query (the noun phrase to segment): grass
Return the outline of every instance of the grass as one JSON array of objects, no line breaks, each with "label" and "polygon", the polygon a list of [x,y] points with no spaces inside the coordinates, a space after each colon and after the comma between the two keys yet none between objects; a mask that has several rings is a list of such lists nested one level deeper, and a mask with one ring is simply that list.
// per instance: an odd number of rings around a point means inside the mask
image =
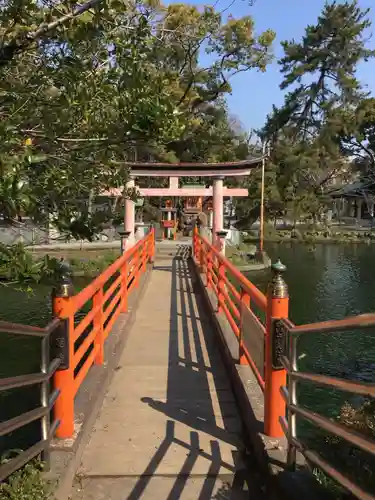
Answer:
[{"label": "grass", "polygon": [[66,257],[71,266],[74,274],[81,273],[86,276],[94,276],[102,272],[110,265],[120,256],[120,252],[112,251],[107,251],[97,255],[88,257],[87,252],[85,256]]},{"label": "grass", "polygon": [[40,252],[35,251],[33,254],[36,260],[40,259],[47,254],[52,258],[63,259],[70,263],[74,275],[82,275],[90,277],[94,277],[102,272],[120,256],[120,249],[107,249],[103,250],[99,249],[87,250],[71,249],[73,250],[52,250]]}]

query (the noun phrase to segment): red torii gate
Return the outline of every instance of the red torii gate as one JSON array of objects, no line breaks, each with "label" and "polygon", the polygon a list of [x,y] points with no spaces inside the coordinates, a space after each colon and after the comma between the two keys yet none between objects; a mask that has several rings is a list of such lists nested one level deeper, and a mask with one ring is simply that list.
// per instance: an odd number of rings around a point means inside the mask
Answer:
[{"label": "red torii gate", "polygon": [[[241,188],[226,188],[223,183],[225,177],[245,177],[249,175],[252,169],[256,168],[264,158],[260,157],[236,162],[208,163],[179,163],[171,164],[167,163],[133,162],[123,162],[130,167],[130,179],[125,188],[136,189],[134,178],[139,177],[170,177],[169,188],[138,188],[140,196],[159,197],[213,197],[213,240],[217,239],[215,234],[223,230],[223,197],[248,197],[248,190]],[[124,231],[130,234],[128,240],[131,246],[135,240],[135,204],[133,200],[125,199],[125,206]],[[207,188],[179,187],[179,178],[187,176],[213,178],[213,185]],[[123,188],[108,190],[102,195],[111,196],[122,196]]]}]

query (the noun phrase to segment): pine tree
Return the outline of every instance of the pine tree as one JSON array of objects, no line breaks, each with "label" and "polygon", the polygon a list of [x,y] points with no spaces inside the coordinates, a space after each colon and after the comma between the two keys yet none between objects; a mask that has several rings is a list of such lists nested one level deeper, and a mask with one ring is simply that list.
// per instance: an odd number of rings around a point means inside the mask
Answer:
[{"label": "pine tree", "polygon": [[262,135],[272,141],[274,161],[279,165],[279,183],[284,198],[291,197],[297,200],[308,191],[316,196],[320,196],[325,187],[333,177],[339,175],[343,168],[345,151],[342,144],[342,134],[348,114],[354,111],[366,96],[356,76],[358,64],[374,56],[375,52],[366,48],[365,34],[371,23],[368,17],[369,9],[361,9],[356,0],[343,3],[327,3],[324,8],[315,25],[308,26],[301,41],[283,41],[284,57],[279,61],[283,78],[281,90],[291,89],[286,95],[284,105],[279,109],[275,107],[268,119]]}]

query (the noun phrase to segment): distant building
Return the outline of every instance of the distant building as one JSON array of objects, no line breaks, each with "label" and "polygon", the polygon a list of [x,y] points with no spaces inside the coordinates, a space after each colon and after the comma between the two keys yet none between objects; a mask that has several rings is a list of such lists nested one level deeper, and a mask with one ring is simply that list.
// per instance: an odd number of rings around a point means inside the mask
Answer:
[{"label": "distant building", "polygon": [[348,222],[355,220],[358,221],[372,220],[374,216],[375,194],[375,182],[368,180],[359,180],[359,181],[340,187],[329,192],[330,197],[334,200],[333,217],[341,220],[350,219]]}]

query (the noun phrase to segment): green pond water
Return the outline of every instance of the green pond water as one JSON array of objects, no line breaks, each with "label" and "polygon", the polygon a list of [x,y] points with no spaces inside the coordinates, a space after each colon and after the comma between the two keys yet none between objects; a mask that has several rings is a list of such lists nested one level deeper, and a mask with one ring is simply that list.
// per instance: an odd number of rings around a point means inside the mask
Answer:
[{"label": "green pond water", "polygon": [[[51,291],[51,285],[33,285],[29,291],[25,291],[27,287],[25,285],[11,286],[0,284],[0,320],[42,327],[46,326],[52,318]],[[41,344],[40,339],[19,335],[14,335],[5,332],[0,334],[0,377],[8,377],[39,372],[40,352]],[[40,394],[37,386],[27,387],[0,393],[0,422],[15,417],[21,413],[36,408],[40,403]],[[30,424],[21,429],[0,438],[0,455],[10,448],[25,448],[35,443],[36,439],[40,439],[40,425],[38,421]],[[76,279],[74,284],[77,292],[90,281],[86,279]]]},{"label": "green pond water", "polygon": [[[346,245],[324,244],[309,246],[301,244],[269,244],[266,249],[273,262],[278,258],[288,267],[284,277],[288,286],[290,298],[290,319],[297,324],[343,318],[352,315],[375,311],[375,268],[374,263],[375,247],[364,245]],[[298,343],[299,365],[301,369],[348,378],[354,378],[375,383],[375,328],[365,328],[352,331],[301,336]],[[338,408],[337,404],[349,396],[339,392],[320,389],[312,392],[313,398],[307,398],[315,408],[328,413]],[[255,273],[251,273],[247,276],[265,293],[270,277],[270,270]]]},{"label": "green pond water", "polygon": [[[299,244],[268,244],[266,249],[274,263],[278,257],[287,267],[284,277],[289,289],[290,301],[290,318],[295,324],[299,324],[343,318],[349,316],[375,311],[375,268],[374,264],[375,246],[357,245],[318,244],[310,246]],[[298,343],[299,369],[312,372],[375,383],[375,327],[342,332],[306,335],[300,337]],[[297,428],[300,439],[345,471],[354,479],[360,474],[363,464],[370,463],[373,470],[374,464],[364,451],[360,457],[344,451],[345,459],[341,464],[338,450],[327,443],[327,434],[319,430],[304,420],[297,420]],[[305,382],[299,384],[297,392],[299,403],[312,410],[331,418],[337,417],[346,402],[355,407],[361,406],[365,400],[344,392],[321,387],[314,387]],[[248,277],[265,293],[271,277],[269,270],[255,273],[249,273]],[[375,487],[373,475],[361,479],[371,490]]]}]

